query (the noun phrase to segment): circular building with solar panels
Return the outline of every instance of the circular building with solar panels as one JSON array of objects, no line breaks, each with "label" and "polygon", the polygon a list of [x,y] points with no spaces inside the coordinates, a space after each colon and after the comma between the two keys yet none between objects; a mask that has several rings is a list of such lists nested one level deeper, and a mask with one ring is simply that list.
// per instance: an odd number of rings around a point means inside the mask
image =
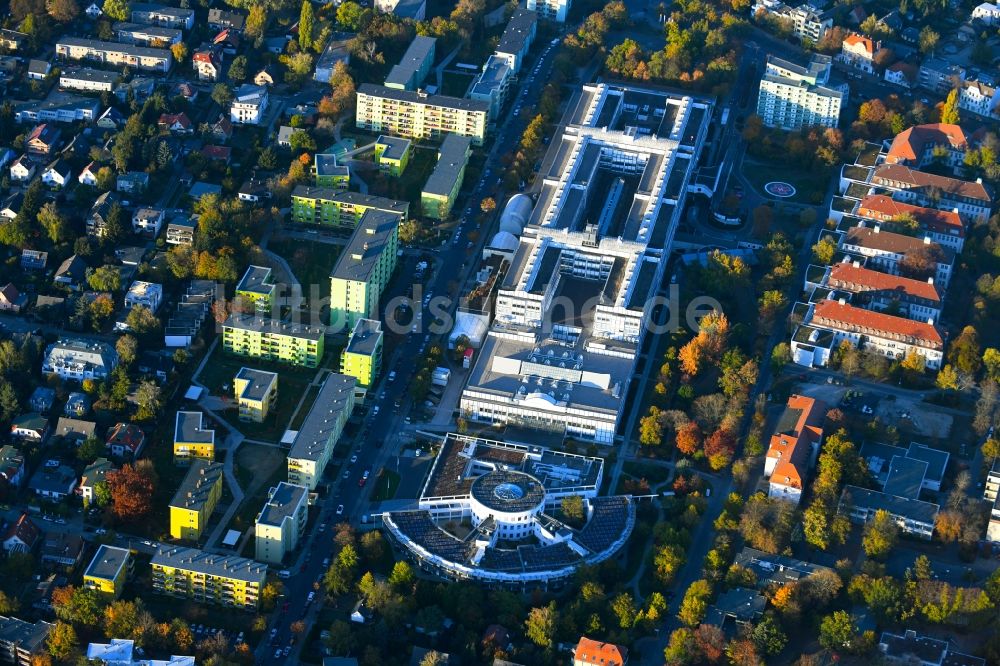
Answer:
[{"label": "circular building with solar panels", "polygon": [[471,487],[470,509],[472,524],[477,527],[485,520],[491,518],[495,521],[498,538],[505,540],[517,540],[527,538],[533,531],[533,517],[542,511],[545,499],[545,490],[539,480],[525,473],[514,471],[498,470],[483,475],[474,480]]},{"label": "circular building with solar panels", "polygon": [[[579,566],[595,564],[614,556],[629,539],[635,522],[635,500],[630,496],[597,496],[603,476],[604,460],[526,444],[498,441],[449,433],[445,438],[423,488],[416,509],[388,512],[376,516],[391,541],[424,571],[445,580],[468,580],[521,591],[558,588],[573,576]],[[561,501],[568,496],[582,497],[586,521],[573,527],[559,519]]]}]

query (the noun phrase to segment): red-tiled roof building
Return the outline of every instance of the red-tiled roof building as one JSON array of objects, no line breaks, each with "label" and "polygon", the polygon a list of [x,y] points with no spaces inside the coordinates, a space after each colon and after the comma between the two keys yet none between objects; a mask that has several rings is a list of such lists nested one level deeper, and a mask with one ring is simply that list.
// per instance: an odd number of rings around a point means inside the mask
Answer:
[{"label": "red-tiled roof building", "polygon": [[823,435],[822,422],[826,412],[825,404],[807,396],[793,395],[788,398],[785,410],[771,438],[765,462],[765,475],[769,477],[769,496],[799,503],[813,452],[817,450]]}]

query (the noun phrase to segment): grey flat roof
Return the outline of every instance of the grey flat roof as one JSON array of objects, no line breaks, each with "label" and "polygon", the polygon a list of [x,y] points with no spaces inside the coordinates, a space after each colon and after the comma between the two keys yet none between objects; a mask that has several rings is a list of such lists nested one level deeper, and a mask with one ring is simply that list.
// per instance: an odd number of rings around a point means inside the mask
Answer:
[{"label": "grey flat roof", "polygon": [[358,381],[353,377],[332,372],[324,382],[308,415],[300,428],[288,455],[289,458],[299,459],[318,460],[323,454],[333,428],[330,424],[338,421],[338,415],[346,410],[353,402],[353,392]]},{"label": "grey flat roof", "polygon": [[381,324],[378,320],[364,319],[358,320],[349,339],[346,350],[348,353],[364,355],[372,355],[376,349],[378,341],[382,338]]},{"label": "grey flat roof", "polygon": [[906,452],[906,456],[911,459],[921,460],[927,463],[926,478],[939,482],[943,479],[946,467],[950,457],[948,452],[932,448],[912,441]]},{"label": "grey flat roof", "polygon": [[61,71],[60,79],[91,81],[91,82],[114,83],[122,77],[119,72],[100,70],[87,67],[69,67]]},{"label": "grey flat roof", "polygon": [[237,291],[245,291],[268,295],[272,294],[276,288],[273,282],[269,281],[272,270],[268,267],[254,265],[250,265],[237,286]]},{"label": "grey flat roof", "polygon": [[195,548],[161,545],[151,559],[151,565],[157,565],[214,576],[228,578],[253,583],[263,584],[266,575],[267,565],[245,558],[234,556],[225,556],[209,553]]},{"label": "grey flat roof", "polygon": [[203,429],[203,413],[199,411],[178,411],[176,414],[174,442],[181,442],[204,443],[214,443],[215,430]]},{"label": "grey flat roof", "polygon": [[370,83],[363,83],[358,89],[359,93],[370,97],[390,99],[402,102],[481,113],[485,114],[489,112],[489,103],[482,101],[439,95],[432,95],[406,90],[397,89]]},{"label": "grey flat roof", "polygon": [[112,29],[114,33],[123,32],[140,33],[146,35],[167,40],[182,38],[184,32],[179,29],[162,26],[131,22],[119,22],[112,25]]},{"label": "grey flat roof", "polygon": [[102,544],[98,549],[86,570],[85,575],[110,580],[116,578],[122,567],[127,563],[130,553],[128,549],[120,548]]},{"label": "grey flat roof", "polygon": [[347,165],[338,165],[336,155],[325,153],[318,153],[315,157],[315,161],[316,175],[320,176],[329,175],[349,175],[349,169]]},{"label": "grey flat roof", "polygon": [[394,84],[405,86],[412,84],[417,86],[422,82],[414,79],[426,59],[433,58],[436,42],[436,38],[417,35],[410,44],[398,64],[392,67],[388,76],[385,81],[386,84]]},{"label": "grey flat roof", "polygon": [[303,486],[289,483],[282,481],[277,485],[262,509],[256,521],[258,523],[277,527],[281,526],[285,519],[292,517],[297,506],[308,495],[308,489]]},{"label": "grey flat roof", "polygon": [[530,36],[533,27],[537,22],[537,13],[525,8],[519,8],[514,11],[498,44],[496,52],[507,54],[518,54],[524,47]]},{"label": "grey flat roof", "polygon": [[887,478],[883,488],[886,493],[904,498],[918,499],[928,465],[924,461],[902,456],[894,456],[890,462]]},{"label": "grey flat roof", "polygon": [[62,45],[86,48],[99,51],[112,52],[120,52],[139,57],[160,58],[168,61],[172,55],[168,50],[91,39],[75,37],[63,37],[57,42],[57,46]]},{"label": "grey flat roof", "polygon": [[399,219],[397,215],[382,210],[370,209],[365,212],[330,274],[331,278],[363,282],[367,282],[379,258],[384,251],[389,240],[398,227]]},{"label": "grey flat roof", "polygon": [[240,396],[252,400],[262,400],[266,395],[272,384],[278,381],[278,374],[273,372],[264,371],[246,367],[242,367],[236,375],[236,379],[244,379],[250,381]]},{"label": "grey flat roof", "polygon": [[439,150],[439,160],[424,186],[422,191],[426,193],[447,196],[451,193],[452,189],[462,170],[467,165],[471,146],[471,138],[456,134],[450,133],[445,136]]},{"label": "grey flat roof", "polygon": [[478,78],[473,88],[473,94],[488,96],[491,92],[502,84],[510,69],[508,61],[496,55],[491,55],[484,69]]},{"label": "grey flat roof", "polygon": [[380,135],[376,141],[376,145],[384,145],[386,147],[381,156],[388,159],[398,160],[402,158],[412,142],[408,139],[399,137],[395,137],[387,135]]},{"label": "grey flat roof", "polygon": [[0,643],[16,645],[22,650],[32,653],[42,650],[44,642],[53,625],[41,620],[34,623],[30,623],[15,617],[5,617],[0,614]]},{"label": "grey flat roof", "polygon": [[378,196],[326,187],[318,187],[299,185],[293,189],[292,197],[297,197],[337,202],[387,211],[391,211],[404,216],[408,211],[409,206],[408,202],[399,201]]},{"label": "grey flat roof", "polygon": [[862,488],[857,486],[847,485],[842,492],[842,501],[848,499],[848,505],[870,509],[883,509],[892,514],[900,516],[932,526],[939,511],[939,505],[915,499],[895,496],[888,493]]},{"label": "grey flat roof", "polygon": [[789,87],[803,89],[809,92],[820,96],[837,98],[842,100],[844,95],[842,91],[836,90],[820,85],[812,84],[806,81],[788,78],[775,75],[766,75],[761,79],[771,82]]},{"label": "grey flat roof", "polygon": [[170,506],[196,510],[203,506],[208,499],[214,485],[223,475],[223,464],[197,459],[192,461],[190,469],[182,481],[175,494]]},{"label": "grey flat roof", "polygon": [[259,332],[264,334],[302,338],[317,341],[326,333],[322,327],[313,327],[303,324],[282,321],[245,314],[233,313],[222,326],[242,330],[247,330]]},{"label": "grey flat roof", "polygon": [[148,12],[181,18],[186,18],[194,15],[194,10],[170,6],[157,3],[133,3],[130,8],[132,12]]},{"label": "grey flat roof", "polygon": [[[479,359],[470,372],[466,390],[494,394],[501,400],[513,400],[523,387],[522,397],[534,393],[554,393],[554,399],[561,402],[567,394],[566,409],[583,409],[612,414],[620,414],[634,360],[585,351],[578,347],[570,350],[570,359],[561,358],[565,347],[551,341],[522,341],[499,336],[490,332],[484,340],[479,351]],[[583,356],[580,372],[609,375],[609,387],[619,384],[621,391],[617,398],[610,389],[606,390],[583,379],[582,373],[578,382],[567,379],[558,381],[559,387],[551,387],[552,379],[531,376],[526,384],[522,378],[542,369],[530,361],[531,357],[544,358],[551,350],[556,366],[549,366],[553,372],[560,370],[558,363],[568,359],[568,366],[575,365],[577,356]],[[518,362],[519,371],[513,371],[513,362]],[[498,364],[496,359],[506,359],[512,362],[502,361]]]}]

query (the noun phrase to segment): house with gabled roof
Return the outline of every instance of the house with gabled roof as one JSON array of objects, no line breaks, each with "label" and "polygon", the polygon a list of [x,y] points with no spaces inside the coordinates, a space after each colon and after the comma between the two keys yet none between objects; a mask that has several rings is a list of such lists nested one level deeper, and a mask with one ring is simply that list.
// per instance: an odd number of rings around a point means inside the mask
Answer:
[{"label": "house with gabled roof", "polygon": [[161,114],[157,124],[160,131],[165,131],[174,134],[191,134],[194,130],[194,126],[186,113],[182,112],[174,114]]},{"label": "house with gabled roof", "polygon": [[573,666],[625,666],[628,662],[628,651],[626,647],[607,642],[581,637],[574,649],[573,656]]},{"label": "house with gabled roof", "polygon": [[11,437],[21,440],[33,442],[41,442],[46,438],[49,433],[49,422],[47,418],[35,412],[29,412],[19,416],[12,421],[11,426]]},{"label": "house with gabled roof", "polygon": [[192,56],[192,65],[197,73],[199,80],[208,81],[216,81],[222,76],[222,66],[221,49],[212,47],[204,47],[194,52]]},{"label": "house with gabled roof", "polygon": [[23,205],[24,195],[22,192],[14,192],[5,197],[0,206],[0,219],[7,220],[12,220],[17,217]]},{"label": "house with gabled roof", "polygon": [[210,127],[210,133],[215,140],[221,143],[226,143],[231,139],[233,132],[233,126],[229,118],[224,115],[220,114],[218,118]]},{"label": "house with gabled roof", "polygon": [[27,303],[27,295],[20,293],[16,287],[11,283],[9,283],[0,289],[0,311],[4,311],[17,313],[21,311]]},{"label": "house with gabled roof", "polygon": [[15,182],[19,182],[23,183],[31,180],[34,176],[37,169],[37,165],[34,159],[29,155],[25,154],[17,158],[11,165],[9,171],[11,180]]},{"label": "house with gabled roof", "polygon": [[52,188],[63,188],[68,184],[71,177],[71,169],[69,163],[64,159],[60,158],[46,167],[42,174],[42,182]]},{"label": "house with gabled roof", "polygon": [[796,504],[800,501],[808,470],[818,452],[823,433],[822,424],[826,411],[823,403],[807,396],[793,395],[788,398],[785,410],[771,438],[765,462],[764,475],[769,478],[769,496],[790,501]]},{"label": "house with gabled roof", "polygon": [[41,531],[30,518],[27,512],[23,512],[18,519],[11,523],[3,535],[2,542],[4,550],[7,555],[19,553],[31,553],[39,543],[42,535]]},{"label": "house with gabled roof", "polygon": [[109,429],[106,439],[106,443],[112,456],[128,459],[137,459],[141,453],[145,440],[145,432],[136,425],[119,422]]},{"label": "house with gabled roof", "polygon": [[62,135],[61,130],[53,124],[43,123],[36,126],[28,136],[25,143],[28,153],[39,155],[48,155],[55,151],[60,144]]}]

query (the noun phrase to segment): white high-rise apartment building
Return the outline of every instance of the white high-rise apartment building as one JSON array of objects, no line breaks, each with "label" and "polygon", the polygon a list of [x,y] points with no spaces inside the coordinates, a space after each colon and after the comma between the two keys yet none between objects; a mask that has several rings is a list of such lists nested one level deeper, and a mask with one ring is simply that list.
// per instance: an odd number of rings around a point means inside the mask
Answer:
[{"label": "white high-rise apartment building", "polygon": [[757,112],[766,126],[789,130],[812,126],[837,127],[844,97],[844,92],[826,86],[830,70],[830,58],[826,56],[813,56],[808,66],[803,67],[769,55],[764,75],[760,83]]}]

